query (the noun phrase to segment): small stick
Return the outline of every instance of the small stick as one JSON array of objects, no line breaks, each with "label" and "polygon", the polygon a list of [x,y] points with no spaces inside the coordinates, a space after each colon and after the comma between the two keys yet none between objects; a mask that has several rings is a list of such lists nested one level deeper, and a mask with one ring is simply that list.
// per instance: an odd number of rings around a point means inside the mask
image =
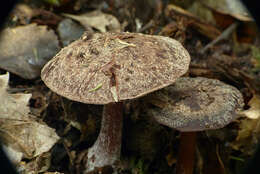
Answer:
[{"label": "small stick", "polygon": [[228,27],[228,28],[223,31],[221,35],[220,35],[215,39],[205,46],[200,52],[202,54],[204,54],[207,50],[220,41],[226,38],[235,30],[238,25],[238,22],[234,22],[233,24]]},{"label": "small stick", "polygon": [[135,32],[141,33],[142,32],[143,32],[154,25],[154,21],[152,20],[151,20],[141,28]]}]

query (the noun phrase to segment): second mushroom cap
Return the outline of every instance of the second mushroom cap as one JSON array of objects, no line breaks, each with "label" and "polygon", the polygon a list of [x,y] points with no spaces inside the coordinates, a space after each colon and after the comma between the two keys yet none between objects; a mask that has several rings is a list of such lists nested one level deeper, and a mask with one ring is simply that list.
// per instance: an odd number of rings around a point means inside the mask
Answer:
[{"label": "second mushroom cap", "polygon": [[222,128],[235,119],[238,114],[238,111],[241,110],[244,104],[242,94],[235,87],[225,84],[218,80],[200,77],[194,78],[184,77],[178,79],[173,85],[156,92],[149,96],[150,103],[155,107],[149,108],[149,112],[159,123],[183,132],[198,131]]}]

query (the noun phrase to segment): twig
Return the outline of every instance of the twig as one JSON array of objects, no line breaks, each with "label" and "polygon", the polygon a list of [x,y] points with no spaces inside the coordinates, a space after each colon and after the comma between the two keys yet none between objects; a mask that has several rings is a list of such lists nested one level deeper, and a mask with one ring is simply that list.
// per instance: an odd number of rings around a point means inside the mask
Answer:
[{"label": "twig", "polygon": [[224,29],[224,32],[215,39],[205,46],[200,52],[202,54],[203,54],[211,47],[220,41],[226,38],[235,30],[239,23],[238,22],[234,22],[233,24],[229,26],[225,31]]},{"label": "twig", "polygon": [[139,33],[143,32],[154,25],[154,22],[155,21],[151,20],[141,28],[138,30],[136,31]]}]

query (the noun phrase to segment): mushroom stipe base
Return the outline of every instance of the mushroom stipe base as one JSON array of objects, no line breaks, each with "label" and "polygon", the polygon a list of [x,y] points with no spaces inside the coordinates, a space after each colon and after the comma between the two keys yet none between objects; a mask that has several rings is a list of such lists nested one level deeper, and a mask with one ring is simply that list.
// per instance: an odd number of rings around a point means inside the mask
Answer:
[{"label": "mushroom stipe base", "polygon": [[88,157],[84,173],[85,174],[98,168],[101,168],[105,166],[113,166],[118,159],[119,161],[121,149],[121,138],[122,134],[123,116],[122,117],[123,109],[123,104],[124,103],[121,102],[117,103],[112,103],[105,105],[104,106],[102,118],[102,123],[100,132],[98,137],[96,141],[92,147],[88,150]]}]

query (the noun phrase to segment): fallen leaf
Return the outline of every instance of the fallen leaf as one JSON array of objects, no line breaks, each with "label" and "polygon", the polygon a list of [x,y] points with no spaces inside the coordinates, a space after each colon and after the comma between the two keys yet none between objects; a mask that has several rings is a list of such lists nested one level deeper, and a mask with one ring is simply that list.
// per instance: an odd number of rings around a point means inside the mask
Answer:
[{"label": "fallen leaf", "polygon": [[67,46],[68,45],[72,42],[80,38],[80,37],[84,32],[85,30],[83,26],[77,23],[71,19],[65,19],[61,21],[58,26],[57,31],[60,37],[61,43],[62,41],[63,46]]},{"label": "fallen leaf", "polygon": [[18,75],[26,79],[32,79],[37,77],[40,75],[40,71],[44,64],[52,58],[60,49],[57,37],[52,29],[47,30],[47,26],[38,26],[35,24],[30,24],[25,26],[20,26],[13,28],[7,28],[2,31],[0,37],[0,68],[1,68]]},{"label": "fallen leaf", "polygon": [[254,95],[250,101],[249,100],[248,104],[250,107],[249,109],[242,112],[246,117],[245,117],[241,120],[240,121],[238,134],[235,140],[230,144],[233,149],[242,151],[243,152],[249,154],[247,155],[252,155],[254,152],[260,136],[260,96],[258,95]]},{"label": "fallen leaf", "polygon": [[[9,73],[8,73],[4,75],[0,75],[0,104],[1,102],[0,109],[0,119],[6,119],[10,120],[18,118],[21,115],[26,115],[28,114],[30,110],[28,106],[27,107],[28,102],[31,97],[31,94],[24,94],[20,93],[16,94],[8,94],[6,91],[8,87]],[[5,125],[1,124],[0,124],[1,127]]]},{"label": "fallen leaf", "polygon": [[120,24],[116,17],[113,16],[109,14],[107,14],[97,10],[89,13],[85,13],[80,15],[64,14],[63,15],[67,17],[71,18],[81,23],[85,28],[92,27],[100,31],[101,32],[105,32],[109,31],[114,32],[118,32],[122,29],[121,28]]},{"label": "fallen leaf", "polygon": [[260,96],[258,95],[254,95],[251,100],[250,100],[248,104],[251,107],[247,110],[243,111],[243,114],[247,117],[251,119],[258,119],[260,116]]},{"label": "fallen leaf", "polygon": [[22,153],[24,158],[32,158],[50,150],[54,144],[58,141],[59,138],[54,129],[51,128],[37,120],[35,116],[29,114],[30,110],[31,109],[27,106],[32,94],[22,94],[24,93],[10,94],[6,92],[8,87],[9,73],[4,75],[0,75],[0,128],[0,137],[4,144],[9,148],[18,153]]},{"label": "fallen leaf", "polygon": [[240,121],[238,134],[235,140],[230,144],[233,149],[241,151],[246,154],[249,155],[253,155],[253,154],[255,151],[258,141],[260,133],[260,120],[259,118],[255,119],[252,119],[246,118]]},{"label": "fallen leaf", "polygon": [[50,152],[47,152],[40,155],[26,163],[20,165],[19,168],[19,173],[24,174],[31,174],[42,173],[48,171],[48,170],[51,166],[51,162],[52,156]]},{"label": "fallen leaf", "polygon": [[33,9],[27,4],[20,3],[18,4],[17,4],[11,12],[10,15],[15,22],[19,22],[20,24],[24,24],[24,25],[29,23],[32,18],[33,16],[34,18],[35,13],[34,9]]}]

